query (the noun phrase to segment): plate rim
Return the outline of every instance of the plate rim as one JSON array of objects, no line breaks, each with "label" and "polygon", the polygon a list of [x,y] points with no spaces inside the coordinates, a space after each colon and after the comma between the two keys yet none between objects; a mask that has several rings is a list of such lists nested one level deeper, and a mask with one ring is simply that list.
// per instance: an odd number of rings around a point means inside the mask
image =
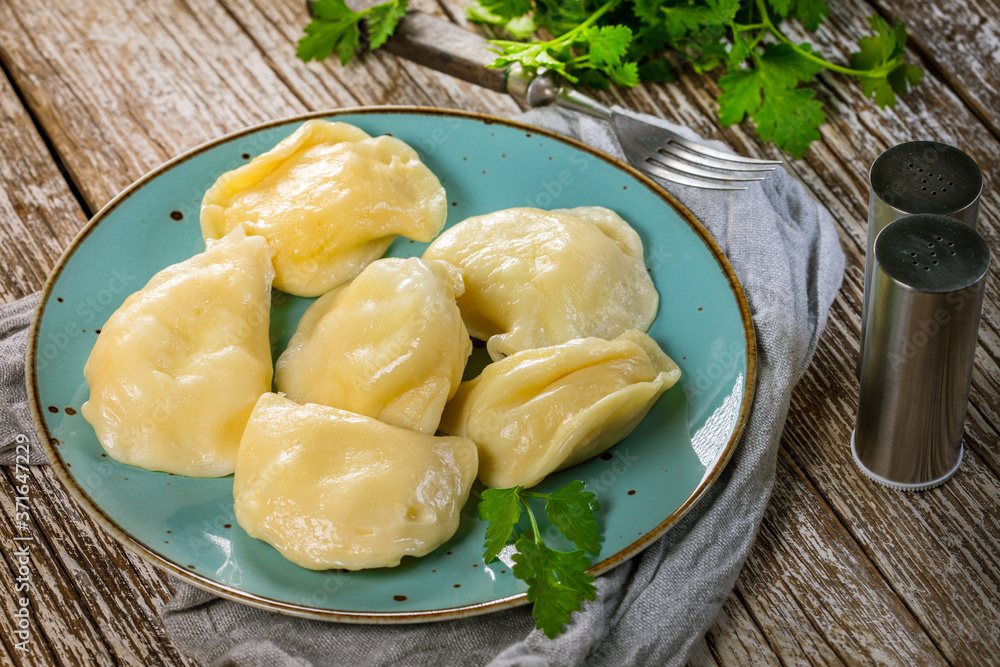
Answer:
[{"label": "plate rim", "polygon": [[406,114],[453,117],[476,121],[486,125],[497,124],[541,135],[587,153],[608,163],[638,180],[673,208],[701,239],[723,271],[740,312],[746,346],[747,362],[745,389],[737,422],[720,458],[684,502],[654,528],[623,549],[590,567],[587,572],[596,577],[636,556],[683,518],[705,495],[727,466],[741,438],[755,397],[757,368],[756,337],[749,305],[741,285],[728,259],[700,221],[678,200],[653,180],[630,165],[576,139],[522,122],[473,111],[408,105],[346,107],[298,114],[253,125],[204,142],[157,166],[129,185],[94,214],[62,253],[45,281],[30,323],[25,359],[27,398],[36,435],[56,476],[85,512],[120,544],[150,564],[196,587],[221,597],[257,608],[315,620],[363,624],[414,624],[470,617],[523,605],[528,602],[526,592],[487,601],[439,609],[389,612],[362,612],[327,609],[291,603],[251,593],[214,581],[187,569],[156,552],[116,523],[78,484],[60,455],[42,413],[37,378],[37,355],[38,331],[54,286],[68,262],[93,230],[126,199],[141,187],[161,174],[207,150],[240,137],[273,127],[312,119],[357,114]]}]

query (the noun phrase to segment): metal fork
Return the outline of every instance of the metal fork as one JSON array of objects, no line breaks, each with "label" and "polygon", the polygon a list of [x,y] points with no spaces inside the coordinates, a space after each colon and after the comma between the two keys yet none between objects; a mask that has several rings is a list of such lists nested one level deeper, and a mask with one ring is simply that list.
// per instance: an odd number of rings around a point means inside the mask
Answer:
[{"label": "metal fork", "polygon": [[774,170],[782,161],[749,158],[727,153],[690,141],[671,131],[616,111],[569,87],[560,85],[544,72],[533,78],[525,77],[518,69],[508,72],[506,91],[534,108],[553,104],[604,120],[612,126],[627,160],[639,170],[661,179],[691,187],[715,190],[747,190],[746,182],[764,181],[765,175],[756,175]]},{"label": "metal fork", "polygon": [[[542,73],[533,77],[527,76],[516,64],[505,70],[488,67],[495,57],[484,38],[461,27],[420,11],[410,10],[383,47],[390,53],[495,91],[508,93],[532,107],[554,104],[605,120],[612,126],[628,161],[636,168],[658,178],[691,187],[718,190],[745,190],[747,182],[764,180],[762,173],[774,170],[780,161],[747,158],[712,149],[690,141],[657,125],[642,121],[603,105]],[[372,3],[376,0],[348,0],[349,5]]]}]

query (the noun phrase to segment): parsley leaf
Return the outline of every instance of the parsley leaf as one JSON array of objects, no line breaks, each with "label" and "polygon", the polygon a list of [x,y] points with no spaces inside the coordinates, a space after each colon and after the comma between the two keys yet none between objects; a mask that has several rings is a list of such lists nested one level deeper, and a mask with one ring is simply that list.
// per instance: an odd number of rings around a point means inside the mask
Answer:
[{"label": "parsley leaf", "polygon": [[489,13],[499,17],[504,21],[519,17],[529,13],[534,9],[531,0],[482,0],[478,3]]},{"label": "parsley leaf", "polygon": [[875,34],[859,40],[859,51],[851,55],[851,66],[863,72],[859,75],[865,97],[873,97],[876,104],[881,108],[896,105],[896,93],[905,94],[910,86],[918,84],[924,75],[921,69],[901,62],[907,38],[907,33],[902,23],[897,20],[891,27],[881,16],[871,16],[869,23]]},{"label": "parsley leaf", "polygon": [[818,28],[825,20],[829,16],[830,10],[825,0],[796,0],[794,14],[808,31],[815,32]]},{"label": "parsley leaf", "polygon": [[550,494],[543,494],[527,492],[525,495],[546,500],[545,510],[549,521],[558,528],[566,538],[573,542],[577,548],[594,556],[598,555],[602,538],[595,514],[600,507],[593,493],[585,491],[585,484],[581,481],[573,481]]},{"label": "parsley leaf", "polygon": [[488,522],[485,540],[485,550],[484,559],[486,563],[492,562],[499,554],[510,539],[515,527],[522,513],[520,502],[521,486],[505,489],[487,489],[483,491],[478,507],[479,519]]},{"label": "parsley leaf", "polygon": [[[484,560],[488,563],[496,558],[511,538],[523,510],[527,512],[531,525],[530,533],[517,535],[512,573],[528,585],[527,598],[533,605],[532,612],[538,628],[551,638],[559,634],[574,612],[580,609],[583,601],[596,599],[595,579],[585,571],[592,565],[587,554],[598,555],[602,538],[594,513],[600,508],[594,494],[586,491],[584,482],[574,481],[551,493],[526,492],[519,486],[506,489],[487,489],[482,494],[478,509],[480,519],[488,522],[484,545]],[[546,500],[545,511],[551,523],[576,545],[576,550],[566,552],[552,549],[543,540],[533,511],[528,503],[530,499]]]},{"label": "parsley leaf", "polygon": [[536,620],[536,626],[551,639],[561,633],[564,625],[570,621],[572,612],[580,610],[583,600],[596,600],[596,590],[593,577],[585,572],[591,564],[583,551],[563,552],[552,550],[544,544],[523,536],[516,542],[517,553],[513,557],[513,574],[528,584],[527,599],[533,603],[532,614]]},{"label": "parsley leaf", "polygon": [[350,9],[343,0],[315,0],[309,8],[313,18],[305,28],[305,34],[298,43],[297,55],[302,61],[323,60],[336,52],[342,65],[346,65],[354,56],[360,45],[362,21],[367,23],[369,46],[374,49],[381,47],[393,33],[398,22],[406,14],[407,0],[394,0],[357,12]]},{"label": "parsley leaf", "polygon": [[311,8],[314,17],[305,28],[306,35],[298,42],[297,56],[304,61],[321,60],[329,57],[335,49],[341,62],[345,64],[351,60],[360,42],[360,33],[359,24],[364,16],[349,9],[343,0],[316,0]]},{"label": "parsley leaf", "polygon": [[393,0],[386,3],[372,7],[367,14],[368,38],[370,49],[376,49],[382,46],[393,33],[400,19],[405,15],[407,8],[407,0]]},{"label": "parsley leaf", "polygon": [[616,66],[620,64],[627,51],[632,38],[632,33],[630,29],[624,26],[605,26],[600,28],[592,28],[587,31],[584,36],[588,44],[588,52],[591,63],[597,66]]},{"label": "parsley leaf", "polygon": [[725,125],[731,125],[742,121],[745,116],[753,116],[760,108],[763,99],[762,90],[763,86],[759,70],[736,70],[725,75],[719,80],[718,84],[722,92],[718,98],[719,106],[719,119]]},{"label": "parsley leaf", "polygon": [[804,55],[812,52],[809,44],[794,46],[784,43],[767,45],[763,54],[754,57],[756,67],[751,70],[736,70],[720,78],[719,117],[721,122],[728,125],[739,122],[746,116],[751,116],[757,124],[757,130],[762,139],[773,142],[800,158],[812,141],[820,138],[818,127],[826,119],[820,102],[816,100],[814,90],[796,87],[801,83],[811,80],[822,67]]},{"label": "parsley leaf", "polygon": [[779,86],[765,85],[764,90],[765,102],[754,116],[758,133],[764,141],[773,141],[797,157],[801,157],[808,148],[811,141],[820,139],[818,128],[825,119],[821,101],[815,100],[815,92],[807,88],[787,88]]}]

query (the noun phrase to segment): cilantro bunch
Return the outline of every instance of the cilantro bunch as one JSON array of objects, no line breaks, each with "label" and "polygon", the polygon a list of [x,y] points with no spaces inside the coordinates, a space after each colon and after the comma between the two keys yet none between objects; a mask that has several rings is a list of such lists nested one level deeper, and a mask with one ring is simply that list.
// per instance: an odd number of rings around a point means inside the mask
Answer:
[{"label": "cilantro bunch", "polygon": [[[530,521],[530,532],[517,534],[512,559],[514,576],[528,583],[527,598],[533,604],[532,613],[538,627],[551,639],[560,634],[573,613],[581,608],[583,600],[595,600],[596,594],[593,577],[586,572],[592,563],[587,555],[598,556],[602,537],[594,514],[600,507],[593,493],[587,492],[583,481],[573,481],[550,494],[525,491],[521,486],[505,489],[486,489],[478,506],[480,519],[489,522],[486,533],[484,560],[488,563],[498,558],[514,535],[524,510]],[[547,519],[577,548],[571,551],[554,550],[543,539],[535,516],[529,504],[529,499],[544,500]]]},{"label": "cilantro bunch", "polygon": [[[830,14],[825,0],[480,0],[467,10],[470,19],[487,26],[499,39],[489,40],[497,55],[491,67],[502,68],[517,62],[530,72],[546,68],[572,83],[602,88],[610,83],[632,87],[640,81],[669,82],[685,64],[699,73],[721,69],[718,118],[728,126],[750,118],[759,136],[800,158],[819,135],[818,128],[826,119],[822,103],[808,86],[823,69],[858,78],[865,96],[872,97],[880,108],[895,106],[897,94],[904,94],[924,76],[920,69],[901,60],[908,34],[899,20],[891,25],[878,15],[868,18],[873,34],[862,38],[848,64],[837,64],[822,57],[808,42],[796,43],[780,29],[785,21],[794,20],[813,33]],[[406,9],[406,0],[392,0],[359,13],[350,10],[342,0],[317,0],[312,3],[313,16],[299,45],[298,56],[304,60],[325,58],[335,51],[345,65],[353,56],[365,28],[370,48],[379,48],[392,33]]]}]

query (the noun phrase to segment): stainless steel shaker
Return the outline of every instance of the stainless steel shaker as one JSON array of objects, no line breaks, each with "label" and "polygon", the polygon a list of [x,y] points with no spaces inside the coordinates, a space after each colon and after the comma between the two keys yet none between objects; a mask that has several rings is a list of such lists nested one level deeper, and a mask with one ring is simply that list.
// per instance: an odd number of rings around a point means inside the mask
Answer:
[{"label": "stainless steel shaker", "polygon": [[876,481],[901,490],[922,490],[942,484],[957,470],[962,458],[962,440],[990,252],[980,233],[966,224],[942,215],[922,214],[903,217],[882,229],[874,243],[868,323],[861,362],[861,383],[856,425],[852,438],[852,454],[862,471]]},{"label": "stainless steel shaker", "polygon": [[861,347],[857,371],[860,377],[860,358],[864,353],[864,341],[869,317],[868,313],[873,269],[873,250],[875,239],[888,224],[906,215],[922,213],[944,214],[976,227],[983,181],[982,173],[973,159],[957,148],[933,141],[916,141],[896,145],[882,153],[874,162],[870,171],[870,195],[861,330]]}]

